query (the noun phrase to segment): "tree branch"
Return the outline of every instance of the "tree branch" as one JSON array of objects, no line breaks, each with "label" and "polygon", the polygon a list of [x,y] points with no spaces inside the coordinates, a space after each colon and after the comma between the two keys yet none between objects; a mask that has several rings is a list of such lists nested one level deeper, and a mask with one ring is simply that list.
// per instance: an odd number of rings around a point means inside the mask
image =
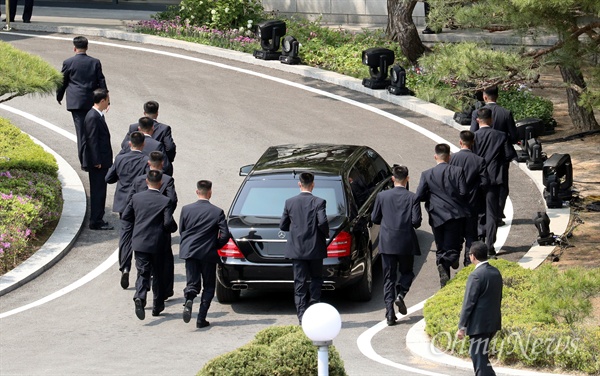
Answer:
[{"label": "tree branch", "polygon": [[6,98],[0,98],[0,103],[2,103],[10,100],[23,95],[24,94],[22,94],[16,93],[18,94],[14,94]]},{"label": "tree branch", "polygon": [[524,56],[531,57],[534,59],[537,59],[544,55],[548,54],[557,50],[561,48],[565,44],[567,40],[571,40],[576,39],[583,34],[593,31],[593,29],[600,27],[600,22],[594,22],[580,28],[574,28],[573,31],[566,39],[558,41],[557,43],[550,47],[536,51],[532,51],[528,53],[524,54]]}]

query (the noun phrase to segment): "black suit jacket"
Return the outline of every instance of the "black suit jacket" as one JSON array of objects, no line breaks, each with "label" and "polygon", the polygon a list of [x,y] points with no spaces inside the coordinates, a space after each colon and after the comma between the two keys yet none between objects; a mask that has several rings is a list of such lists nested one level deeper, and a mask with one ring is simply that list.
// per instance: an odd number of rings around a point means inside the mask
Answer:
[{"label": "black suit jacket", "polygon": [[[176,152],[176,146],[173,140],[172,135],[172,131],[170,126],[159,122],[154,119],[154,132],[152,138],[163,144],[165,152],[169,161],[169,162],[173,162],[175,158]],[[127,133],[121,145],[122,149],[127,148],[131,133],[138,131],[138,122],[130,125]]]},{"label": "black suit jacket", "polygon": [[[171,200],[171,205],[174,212],[177,206],[178,200],[175,188],[174,179],[170,176],[163,173],[161,181],[162,183],[159,192]],[[134,179],[127,197],[126,202],[128,203],[131,199],[134,194],[144,191],[148,190],[148,186],[146,180],[148,174],[144,174],[139,176]]]},{"label": "black suit jacket", "polygon": [[177,225],[174,220],[172,215],[173,211],[170,203],[170,199],[161,194],[158,190],[148,189],[148,190],[135,194],[127,205],[122,217],[123,221],[131,223],[134,226],[129,226],[131,233],[132,245],[132,249],[137,252],[157,254],[165,249],[165,242],[171,239],[167,234],[177,231]]},{"label": "black suit jacket", "polygon": [[504,184],[504,174],[509,162],[516,157],[516,153],[513,147],[509,143],[505,134],[490,127],[481,127],[475,134],[473,152],[481,157],[485,160],[490,185],[500,185]]},{"label": "black suit jacket", "polygon": [[481,207],[482,203],[483,194],[489,184],[486,167],[485,160],[468,149],[461,149],[460,151],[451,155],[449,163],[451,165],[463,168],[468,192],[468,201],[471,214],[474,215],[478,213],[478,209]]},{"label": "black suit jacket", "polygon": [[[510,143],[514,144],[519,141],[518,133],[512,112],[492,102],[493,103],[488,103],[481,108],[489,108],[492,112],[492,123],[491,127],[506,134]],[[477,119],[477,111],[473,111],[470,130],[474,133],[480,128]]]},{"label": "black suit jacket", "polygon": [[475,268],[473,272],[469,275],[464,296],[459,323],[459,329],[466,329],[466,335],[492,334],[501,329],[501,306],[503,282],[502,277],[498,269],[486,262]]},{"label": "black suit jacket", "polygon": [[429,215],[429,222],[432,227],[437,227],[442,225],[449,220],[453,219],[466,218],[469,214],[468,207],[466,182],[464,173],[462,168],[444,163],[439,163],[434,167],[421,173],[421,179],[416,193],[420,201],[424,201]]},{"label": "black suit jacket", "polygon": [[380,253],[384,254],[407,255],[419,255],[421,254],[415,229],[420,227],[422,220],[422,216],[420,202],[416,194],[409,191],[403,187],[398,187],[378,193],[375,202],[372,214],[372,222],[376,224],[380,224],[379,239],[378,245]]},{"label": "black suit jacket", "polygon": [[68,111],[77,110],[88,110],[93,107],[93,90],[100,88],[107,89],[105,78],[102,71],[102,67],[99,60],[89,56],[85,53],[79,53],[64,61],[62,66],[63,82],[57,91],[57,100],[62,101],[66,90],[66,106]]},{"label": "black suit jacket", "polygon": [[[145,143],[142,152],[149,157],[151,152],[155,151],[159,151],[163,153],[163,173],[172,176],[173,170],[173,166],[169,161],[165,151],[164,145],[150,136],[145,134]],[[122,148],[119,154],[123,154],[128,153],[131,149],[127,141],[124,148]]]},{"label": "black suit jacket", "polygon": [[282,217],[280,223],[280,230],[289,232],[286,246],[285,257],[289,259],[311,260],[316,259],[323,259],[327,257],[326,243],[326,239],[329,233],[329,228],[326,213],[326,201],[307,192],[301,192],[300,194],[286,200]]},{"label": "black suit jacket", "polygon": [[108,171],[105,177],[105,181],[110,184],[117,183],[116,191],[114,196],[113,207],[114,212],[122,213],[127,205],[127,198],[135,178],[145,174],[148,163],[148,157],[140,151],[133,150],[128,153],[117,155],[113,165]]},{"label": "black suit jacket", "polygon": [[110,138],[110,133],[104,117],[96,109],[92,108],[88,112],[85,118],[81,146],[80,144],[82,159],[82,168],[86,169],[90,169],[97,165],[101,165],[102,168],[110,168],[113,163],[113,156]]},{"label": "black suit jacket", "polygon": [[217,263],[219,260],[217,250],[225,245],[230,237],[223,210],[210,203],[208,200],[198,200],[197,202],[183,206],[180,217],[180,251],[179,256],[182,260],[191,258],[210,263]]}]

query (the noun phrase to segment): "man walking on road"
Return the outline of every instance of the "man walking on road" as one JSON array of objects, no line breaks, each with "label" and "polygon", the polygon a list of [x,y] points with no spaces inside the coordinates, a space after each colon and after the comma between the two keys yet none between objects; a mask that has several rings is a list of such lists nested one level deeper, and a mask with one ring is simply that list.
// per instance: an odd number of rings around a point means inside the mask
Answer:
[{"label": "man walking on road", "polygon": [[113,164],[113,156],[110,138],[110,133],[104,117],[104,113],[108,108],[110,104],[110,98],[107,89],[96,89],[93,94],[93,102],[94,104],[85,117],[82,132],[83,136],[81,145],[82,157],[82,168],[88,172],[90,187],[90,215],[89,228],[93,230],[112,230],[114,227],[105,222],[103,218],[105,211],[107,188],[107,184],[105,178],[109,169]]},{"label": "man walking on road", "polygon": [[[292,260],[293,266],[295,297],[295,303],[300,324],[304,313],[309,306],[320,301],[323,279],[322,275],[323,259],[327,257],[326,239],[329,234],[329,227],[326,212],[326,201],[321,198],[311,195],[315,185],[313,173],[304,172],[300,174],[298,184],[301,190],[300,194],[286,200],[279,228],[283,231],[289,231],[285,253],[285,258]],[[308,283],[310,278],[310,288]]]},{"label": "man walking on road", "polygon": [[73,39],[75,56],[64,61],[62,66],[63,82],[57,91],[57,100],[60,105],[66,92],[67,110],[71,112],[76,131],[79,159],[83,166],[82,157],[82,140],[85,136],[82,133],[85,117],[94,104],[94,91],[99,88],[107,90],[107,86],[100,61],[87,55],[88,43],[87,37],[79,36]]},{"label": "man walking on road", "polygon": [[205,180],[200,180],[197,184],[196,194],[199,201],[183,207],[180,216],[180,258],[185,260],[186,274],[186,286],[184,290],[185,300],[183,314],[183,321],[187,323],[191,320],[193,301],[202,288],[200,304],[196,327],[203,328],[211,324],[205,319],[215,293],[216,283],[216,266],[219,260],[217,251],[226,244],[229,238],[229,234],[223,210],[215,206],[209,202],[212,195],[212,182]]},{"label": "man walking on road", "polygon": [[[395,325],[396,319],[393,304],[397,305],[400,313],[406,316],[407,310],[404,299],[415,277],[413,270],[414,256],[421,254],[415,229],[420,227],[422,219],[420,203],[417,195],[406,189],[409,178],[407,166],[394,166],[392,180],[395,188],[378,193],[372,214],[372,222],[381,226],[378,245],[382,260],[384,283],[384,300],[386,308],[386,319],[389,326]],[[397,276],[398,268],[400,275],[399,282]]]},{"label": "man walking on road", "polygon": [[449,165],[450,147],[446,144],[437,144],[434,157],[437,163],[435,167],[423,172],[417,192],[420,201],[424,201],[429,215],[429,223],[432,227],[436,248],[436,262],[440,278],[440,284],[443,288],[450,279],[450,267],[457,269],[462,248],[464,221],[468,214],[467,201],[466,197],[467,191],[465,176],[462,168]]},{"label": "man walking on road", "polygon": [[488,357],[490,342],[496,332],[501,329],[501,307],[503,283],[502,277],[498,269],[488,263],[487,250],[486,245],[480,242],[475,242],[472,246],[470,252],[470,258],[475,267],[468,278],[461,311],[458,330],[456,334],[458,339],[463,339],[467,334],[470,338],[470,354],[476,376],[496,376]]},{"label": "man walking on road", "polygon": [[130,229],[137,270],[136,291],[134,297],[135,311],[137,318],[144,321],[147,293],[150,289],[150,283],[152,275],[153,304],[152,315],[157,317],[165,308],[163,294],[160,290],[161,285],[159,267],[160,256],[165,250],[166,234],[175,232],[178,228],[174,220],[171,200],[160,193],[162,175],[161,171],[150,171],[147,175],[148,190],[133,195],[122,216],[122,220],[131,223]]}]

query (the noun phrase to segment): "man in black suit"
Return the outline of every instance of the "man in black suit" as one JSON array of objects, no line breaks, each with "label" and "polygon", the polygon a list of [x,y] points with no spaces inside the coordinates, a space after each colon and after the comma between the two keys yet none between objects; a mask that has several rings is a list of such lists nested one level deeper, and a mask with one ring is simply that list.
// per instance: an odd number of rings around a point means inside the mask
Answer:
[{"label": "man in black suit", "polygon": [[[303,172],[299,177],[300,194],[286,200],[279,228],[283,231],[289,231],[285,253],[285,258],[292,260],[293,266],[295,297],[295,303],[300,324],[304,313],[309,306],[320,301],[323,280],[322,275],[323,259],[327,257],[326,239],[329,234],[329,227],[326,212],[326,201],[321,198],[311,195],[315,185],[313,173]],[[307,282],[310,278],[310,288]]]},{"label": "man in black suit", "polygon": [[[164,157],[163,162],[163,172],[172,177],[173,168],[167,157],[165,152],[165,148],[163,144],[157,140],[153,138],[154,130],[154,120],[148,117],[143,117],[138,120],[138,125],[137,129],[144,134],[146,138],[144,147],[142,151],[145,154],[149,156],[152,151],[158,151],[162,153]],[[126,145],[121,149],[120,154],[128,153],[130,149],[129,145]]]},{"label": "man in black suit", "polygon": [[[407,166],[394,166],[392,180],[394,184],[394,188],[377,194],[372,215],[372,223],[381,224],[378,245],[382,260],[384,283],[384,300],[386,307],[386,317],[388,326],[395,325],[396,319],[393,304],[397,305],[400,313],[406,316],[407,310],[404,299],[415,277],[413,270],[414,256],[421,254],[415,229],[420,227],[422,219],[420,203],[417,195],[407,190],[407,186],[409,178]],[[397,276],[398,268],[400,275],[399,281]]]},{"label": "man in black suit", "polygon": [[85,117],[94,104],[93,96],[94,90],[101,88],[107,90],[107,86],[100,61],[87,55],[88,43],[87,37],[79,36],[73,39],[75,56],[64,61],[62,66],[63,82],[57,91],[57,100],[60,105],[66,92],[67,110],[71,112],[76,130],[78,149],[78,155],[79,159],[82,164],[82,156],[81,143],[84,136],[82,133]]},{"label": "man in black suit", "polygon": [[110,138],[110,133],[104,117],[104,113],[108,108],[110,104],[110,98],[107,89],[96,89],[93,94],[93,100],[94,104],[85,117],[82,132],[83,136],[81,146],[82,164],[82,168],[88,172],[90,185],[90,215],[89,228],[93,230],[111,230],[115,228],[103,220],[105,209],[107,186],[105,178],[109,169],[113,164],[113,156]]},{"label": "man in black suit", "polygon": [[420,201],[424,201],[429,215],[429,224],[431,225],[436,245],[436,263],[440,278],[440,283],[443,288],[450,278],[450,267],[457,269],[459,265],[459,261],[462,244],[465,218],[469,215],[467,197],[467,187],[464,172],[462,168],[448,164],[450,153],[450,146],[446,144],[437,144],[434,157],[437,163],[436,167],[423,171],[417,192]]},{"label": "man in black suit", "polygon": [[208,310],[215,293],[216,283],[216,266],[219,260],[217,251],[226,244],[230,236],[223,210],[215,206],[209,202],[212,195],[212,182],[205,180],[199,180],[197,184],[196,194],[198,198],[196,202],[182,207],[180,219],[180,258],[185,260],[187,282],[184,291],[185,300],[183,314],[183,321],[188,323],[191,318],[193,301],[200,292],[202,286],[202,291],[196,327],[203,328],[210,325],[206,318]]},{"label": "man in black suit", "polygon": [[468,200],[469,215],[465,220],[464,238],[465,240],[465,251],[463,264],[466,266],[470,264],[469,250],[473,242],[477,240],[478,236],[478,219],[480,214],[485,212],[485,194],[488,184],[488,179],[486,169],[485,160],[471,151],[474,141],[474,134],[470,131],[460,131],[460,151],[451,155],[449,164],[463,168],[468,192],[467,196]]},{"label": "man in black suit", "polygon": [[[131,233],[125,230],[131,225],[125,221],[121,221],[122,232],[119,243],[119,269],[122,272],[120,284],[123,289],[127,289],[129,285],[129,276],[133,252],[131,246],[131,237],[126,235]],[[166,233],[168,238],[165,243],[166,250],[162,255],[164,259],[160,260],[160,270],[164,284],[164,288],[159,289],[166,294],[163,301],[174,295],[174,264],[170,233]],[[170,199],[173,211],[176,209],[178,200],[175,188],[174,179],[163,172],[159,192]],[[135,178],[131,186],[126,202],[128,203],[134,194],[147,190],[148,186],[146,180],[148,175],[144,174]],[[163,171],[163,153],[154,150],[150,155],[148,162],[149,170]]]},{"label": "man in black suit", "polygon": [[[176,146],[173,140],[171,127],[168,125],[157,121],[159,106],[158,102],[154,101],[148,101],[143,105],[144,117],[148,117],[154,120],[152,138],[163,144],[165,153],[170,163],[174,161],[176,153]],[[134,123],[129,126],[128,132],[122,143],[122,148],[126,148],[129,135],[138,129],[138,123]]]},{"label": "man in black suit", "polygon": [[165,308],[163,294],[160,290],[161,286],[159,268],[160,254],[164,252],[167,239],[166,234],[177,231],[177,225],[173,218],[173,211],[170,199],[160,193],[162,175],[161,171],[150,171],[147,175],[148,190],[133,195],[131,200],[123,213],[122,220],[130,223],[131,236],[138,274],[136,282],[136,291],[134,296],[135,312],[138,319],[144,320],[147,293],[150,289],[151,275],[155,276],[152,281],[153,303],[152,316],[158,316]]},{"label": "man in black suit", "polygon": [[492,111],[488,108],[480,108],[477,112],[479,128],[474,135],[474,141],[473,152],[483,158],[486,163],[486,169],[489,180],[489,185],[486,194],[486,202],[485,221],[480,221],[486,224],[479,229],[480,236],[485,236],[490,257],[496,254],[494,247],[498,224],[501,214],[499,195],[506,176],[505,171],[508,167],[506,162],[511,160],[516,157],[516,153],[513,147],[509,144],[506,134],[491,127],[492,119]]},{"label": "man in black suit", "polygon": [[[25,0],[24,5],[24,9],[22,17],[24,23],[30,23],[31,21],[32,11],[34,3],[34,0]],[[10,3],[9,15],[10,22],[15,22],[16,11],[17,11],[18,0],[11,0]]]},{"label": "man in black suit", "polygon": [[[518,132],[512,112],[500,106],[496,103],[499,93],[497,86],[493,86],[484,90],[483,97],[485,104],[482,108],[489,108],[492,113],[492,120],[491,127],[506,134],[509,144],[516,144],[519,140]],[[500,214],[504,219],[504,208],[509,192],[509,172],[510,160],[507,160],[505,170],[504,168],[503,184],[499,193]],[[473,111],[470,131],[474,133],[480,128],[477,119],[477,111]],[[501,217],[497,223],[503,225]]]},{"label": "man in black suit", "polygon": [[489,345],[495,333],[501,329],[501,307],[503,283],[502,277],[498,269],[489,264],[487,260],[487,246],[480,242],[475,242],[472,246],[470,252],[470,258],[475,267],[469,276],[467,281],[457,333],[457,339],[463,339],[466,333],[470,338],[470,352],[476,376],[495,376],[494,371],[488,357]]}]

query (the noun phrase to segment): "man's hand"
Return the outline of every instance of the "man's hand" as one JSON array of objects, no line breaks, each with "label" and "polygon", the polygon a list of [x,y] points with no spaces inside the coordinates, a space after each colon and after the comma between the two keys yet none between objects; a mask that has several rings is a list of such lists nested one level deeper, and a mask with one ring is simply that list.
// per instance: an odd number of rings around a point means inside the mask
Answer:
[{"label": "man's hand", "polygon": [[102,167],[102,165],[100,164],[93,166],[98,169],[101,169]]},{"label": "man's hand", "polygon": [[61,101],[59,100],[56,101],[59,103],[57,104],[62,105]]},{"label": "man's hand", "polygon": [[456,333],[456,337],[461,340],[466,337],[465,336],[466,334],[464,329],[459,329]]}]

